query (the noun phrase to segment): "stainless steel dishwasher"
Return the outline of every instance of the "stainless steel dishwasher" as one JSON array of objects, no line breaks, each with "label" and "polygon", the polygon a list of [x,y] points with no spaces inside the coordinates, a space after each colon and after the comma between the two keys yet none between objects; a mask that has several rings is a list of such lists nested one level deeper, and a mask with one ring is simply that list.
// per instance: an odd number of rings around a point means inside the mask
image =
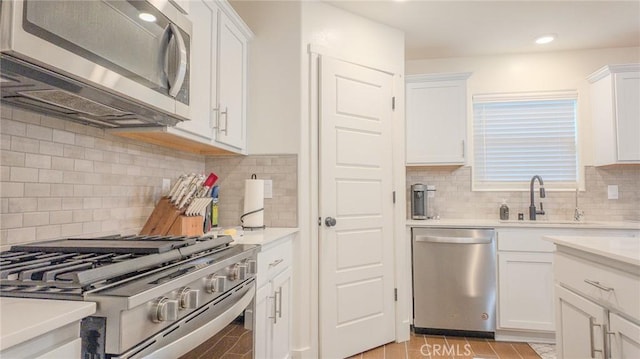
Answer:
[{"label": "stainless steel dishwasher", "polygon": [[414,321],[414,329],[416,333],[446,335],[460,335],[493,338],[495,333],[496,291],[496,238],[494,229],[440,228],[412,228],[413,301]]}]

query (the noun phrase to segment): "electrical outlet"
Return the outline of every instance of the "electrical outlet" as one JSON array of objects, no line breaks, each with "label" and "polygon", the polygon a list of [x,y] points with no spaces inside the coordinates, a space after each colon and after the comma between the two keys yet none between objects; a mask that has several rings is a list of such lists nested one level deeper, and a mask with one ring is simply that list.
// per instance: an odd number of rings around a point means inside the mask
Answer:
[{"label": "electrical outlet", "polygon": [[169,193],[170,189],[170,179],[167,178],[163,178],[162,181],[162,189],[161,191],[163,195],[167,195]]},{"label": "electrical outlet", "polygon": [[264,181],[264,197],[265,199],[269,199],[273,198],[273,185],[272,180],[268,179],[267,179],[265,180]]},{"label": "electrical outlet", "polygon": [[608,185],[607,189],[608,195],[608,199],[616,199],[616,201],[619,197],[618,196],[618,185]]}]

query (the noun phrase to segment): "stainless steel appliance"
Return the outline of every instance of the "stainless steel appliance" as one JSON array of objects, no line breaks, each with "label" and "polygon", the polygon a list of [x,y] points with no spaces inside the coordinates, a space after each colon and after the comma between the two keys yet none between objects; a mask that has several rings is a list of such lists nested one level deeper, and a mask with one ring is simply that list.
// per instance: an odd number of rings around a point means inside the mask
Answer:
[{"label": "stainless steel appliance", "polygon": [[51,1],[29,0],[5,0],[1,3],[0,24],[0,57],[2,101],[30,109],[100,127],[136,127],[173,125],[189,118],[189,62],[192,26],[190,21],[168,1],[158,0],[98,0],[84,1],[62,0]]},{"label": "stainless steel appliance", "polygon": [[208,339],[238,316],[254,299],[257,246],[245,245],[231,245],[231,237],[175,237],[115,236],[90,239],[68,239],[13,246],[9,251],[0,253],[0,296],[90,301],[97,302],[97,312],[92,316],[84,319],[81,324],[82,346],[82,358],[133,358],[152,357],[177,358]]},{"label": "stainless steel appliance", "polygon": [[411,185],[411,219],[427,219],[427,186],[419,183]]},{"label": "stainless steel appliance", "polygon": [[494,229],[430,228],[412,228],[414,329],[417,333],[473,336],[493,338],[495,330],[496,292],[496,238]]}]

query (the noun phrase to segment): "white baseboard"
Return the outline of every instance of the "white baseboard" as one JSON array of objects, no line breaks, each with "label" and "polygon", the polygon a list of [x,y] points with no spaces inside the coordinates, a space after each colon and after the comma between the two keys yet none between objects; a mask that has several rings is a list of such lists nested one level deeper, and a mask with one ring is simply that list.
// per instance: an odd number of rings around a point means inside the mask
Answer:
[{"label": "white baseboard", "polygon": [[540,343],[555,344],[555,333],[551,332],[536,332],[514,331],[496,330],[495,335],[495,340],[500,341],[529,342],[536,343]]}]

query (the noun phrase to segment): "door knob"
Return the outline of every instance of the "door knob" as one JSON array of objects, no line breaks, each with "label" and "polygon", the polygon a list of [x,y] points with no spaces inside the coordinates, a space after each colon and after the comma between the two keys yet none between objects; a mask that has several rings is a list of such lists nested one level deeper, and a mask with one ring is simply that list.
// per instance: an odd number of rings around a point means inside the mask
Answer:
[{"label": "door knob", "polygon": [[328,227],[332,227],[336,225],[336,219],[332,217],[326,217],[325,220],[325,225]]}]

